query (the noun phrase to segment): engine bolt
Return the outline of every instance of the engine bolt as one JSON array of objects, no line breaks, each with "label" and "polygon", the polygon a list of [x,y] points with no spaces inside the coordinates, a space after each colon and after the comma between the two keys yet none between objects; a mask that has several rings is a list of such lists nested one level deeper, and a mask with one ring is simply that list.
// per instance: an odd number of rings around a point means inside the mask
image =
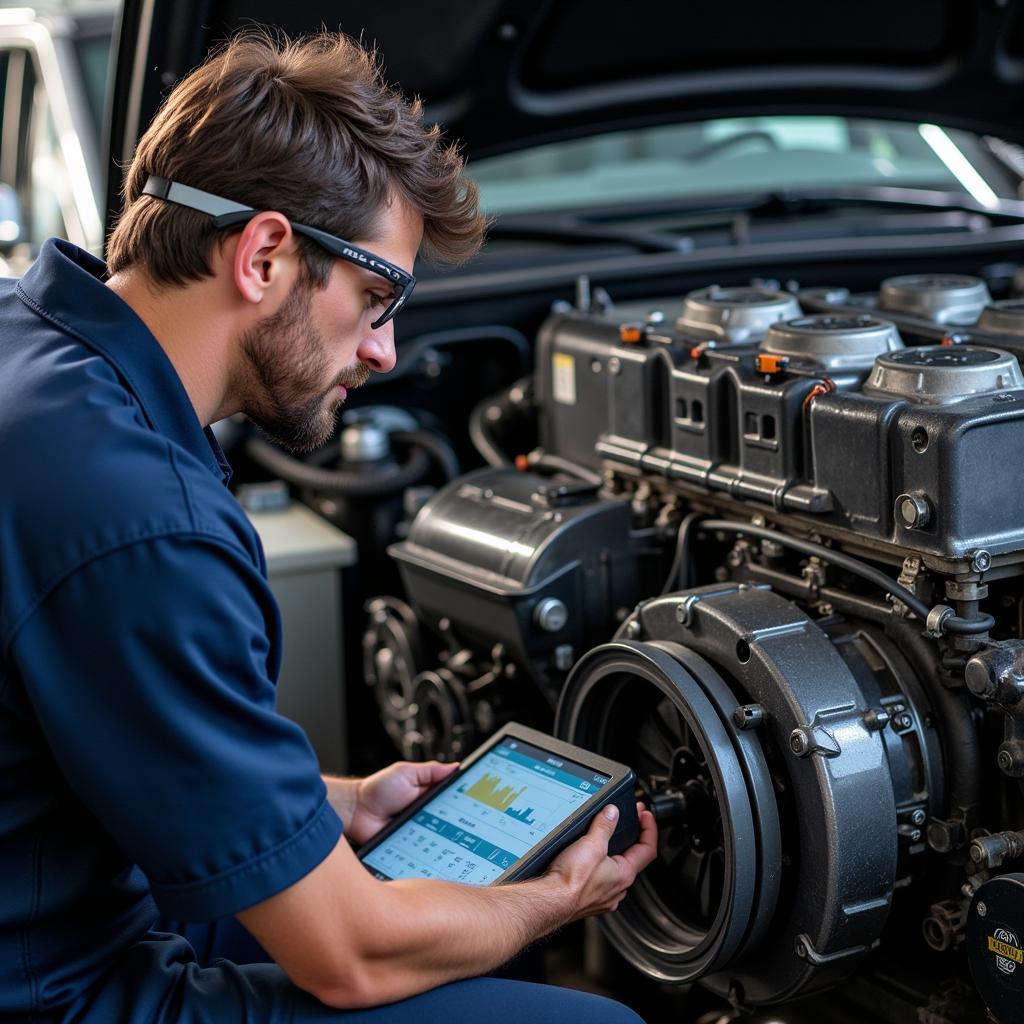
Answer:
[{"label": "engine bolt", "polygon": [[908,840],[913,844],[917,843],[921,840],[922,836],[921,830],[908,824],[903,824],[898,826],[897,831],[900,836]]},{"label": "engine bolt", "polygon": [[1010,777],[1019,778],[1024,777],[1024,741],[1009,739],[1002,743],[997,754],[997,762],[1001,770]]},{"label": "engine bolt", "polygon": [[894,721],[897,728],[904,729],[910,728],[913,724],[913,720],[909,714],[904,713],[897,716]]},{"label": "engine bolt", "polygon": [[971,565],[972,570],[979,573],[987,571],[991,566],[991,554],[986,550],[980,549],[973,554]]},{"label": "engine bolt", "polygon": [[806,729],[796,728],[791,732],[790,739],[790,747],[793,753],[798,756],[804,756],[811,750],[811,737]]},{"label": "engine bolt", "polygon": [[608,363],[608,370],[611,375],[618,375],[621,371],[621,360],[617,357],[612,357]]},{"label": "engine bolt", "polygon": [[926,816],[924,809],[919,808],[914,810],[910,817],[913,824],[919,826],[925,824]]},{"label": "engine bolt", "polygon": [[675,610],[675,616],[678,623],[684,626],[688,626],[691,622],[693,613],[693,609],[699,599],[696,595],[691,595],[677,604]]},{"label": "engine bolt", "polygon": [[626,637],[629,639],[638,639],[642,633],[642,628],[640,623],[637,619],[632,619],[626,623],[624,628]]},{"label": "engine bolt", "polygon": [[554,597],[545,597],[536,605],[534,612],[534,618],[538,627],[546,632],[557,632],[564,628],[568,621],[568,610],[564,602]]},{"label": "engine bolt", "polygon": [[983,901],[979,901],[976,907],[977,912],[980,917],[987,917],[987,905]]}]

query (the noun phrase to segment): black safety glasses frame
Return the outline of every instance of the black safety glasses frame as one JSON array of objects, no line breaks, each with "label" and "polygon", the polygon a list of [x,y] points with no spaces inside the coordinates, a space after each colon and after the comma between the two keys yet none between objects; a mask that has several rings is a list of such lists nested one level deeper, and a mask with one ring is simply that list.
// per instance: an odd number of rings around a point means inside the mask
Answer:
[{"label": "black safety glasses frame", "polygon": [[[331,255],[367,270],[387,280],[393,286],[394,294],[381,316],[371,323],[371,328],[377,329],[394,317],[411,295],[416,282],[414,276],[368,250],[316,228],[290,221],[293,232],[309,238]],[[210,215],[215,228],[224,229],[241,226],[257,215],[260,211],[189,186],[150,174],[142,190],[143,194],[174,203]]]}]

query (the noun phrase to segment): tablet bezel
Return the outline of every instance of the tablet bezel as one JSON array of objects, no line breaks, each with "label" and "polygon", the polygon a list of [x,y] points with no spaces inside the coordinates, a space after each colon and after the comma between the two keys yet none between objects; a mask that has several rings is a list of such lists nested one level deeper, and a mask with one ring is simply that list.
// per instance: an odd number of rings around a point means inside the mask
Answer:
[{"label": "tablet bezel", "polygon": [[[528,850],[510,867],[486,885],[494,885],[521,879],[538,872],[567,844],[585,832],[590,819],[597,810],[609,803],[619,803],[625,792],[632,802],[636,779],[634,772],[629,767],[526,726],[513,722],[506,724],[462,761],[457,771],[417,799],[357,851],[359,861],[385,841],[449,786],[456,784],[473,765],[507,738],[519,740],[554,756],[608,777],[609,781],[593,794],[543,839]],[[378,870],[363,863],[367,870],[374,873]],[[435,880],[454,881],[436,875]]]}]

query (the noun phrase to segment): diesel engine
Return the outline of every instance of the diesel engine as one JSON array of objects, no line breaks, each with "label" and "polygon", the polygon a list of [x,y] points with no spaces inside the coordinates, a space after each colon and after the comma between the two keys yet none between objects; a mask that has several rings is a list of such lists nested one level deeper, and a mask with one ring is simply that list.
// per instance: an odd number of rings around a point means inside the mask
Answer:
[{"label": "diesel engine", "polygon": [[[680,989],[695,982],[720,998],[725,1020],[776,1020],[764,1011],[831,988],[871,977],[858,1019],[953,1024],[992,1018],[1004,1024],[1024,1021],[1024,379],[1024,300],[993,301],[981,279],[951,274],[891,278],[870,294],[837,288],[709,287],[678,299],[623,306],[590,299],[554,310],[536,337],[536,372],[479,406],[471,429],[489,466],[456,478],[427,500],[391,552],[406,592],[370,601],[364,665],[389,733],[406,756],[457,759],[503,722],[515,718],[633,766],[659,823],[659,855],[616,913],[601,919],[607,941],[641,975]],[[528,452],[506,451],[506,424],[524,416],[534,424],[536,445]]]}]

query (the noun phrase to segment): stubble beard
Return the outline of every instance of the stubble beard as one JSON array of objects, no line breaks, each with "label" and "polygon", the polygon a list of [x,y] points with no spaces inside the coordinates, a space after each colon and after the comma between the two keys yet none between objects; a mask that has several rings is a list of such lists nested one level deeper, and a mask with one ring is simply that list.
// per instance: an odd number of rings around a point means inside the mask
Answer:
[{"label": "stubble beard", "polygon": [[335,394],[339,384],[349,391],[364,384],[370,375],[370,368],[360,362],[342,372],[327,389],[322,384],[332,370],[323,337],[308,321],[312,286],[295,285],[277,312],[245,332],[241,337],[240,348],[249,370],[249,384],[243,411],[269,439],[297,455],[325,445],[334,433],[341,401]]}]

